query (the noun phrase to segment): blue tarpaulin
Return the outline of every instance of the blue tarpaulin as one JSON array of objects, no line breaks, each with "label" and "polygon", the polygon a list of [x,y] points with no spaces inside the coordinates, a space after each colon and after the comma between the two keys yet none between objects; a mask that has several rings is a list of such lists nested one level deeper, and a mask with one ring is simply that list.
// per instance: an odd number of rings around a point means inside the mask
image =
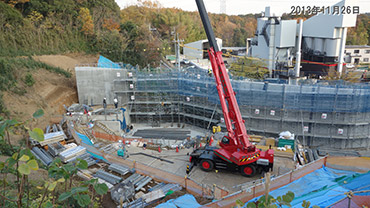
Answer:
[{"label": "blue tarpaulin", "polygon": [[81,134],[76,131],[76,133],[81,140],[83,144],[84,143],[89,145],[93,145],[93,144],[89,138],[85,135]]},{"label": "blue tarpaulin", "polygon": [[108,59],[102,56],[100,56],[98,62],[98,67],[105,68],[122,68],[119,64],[115,63]]},{"label": "blue tarpaulin", "polygon": [[108,163],[108,160],[107,160],[102,156],[95,154],[89,151],[86,151],[93,156],[93,157],[97,159],[102,160]]},{"label": "blue tarpaulin", "polygon": [[[294,207],[302,207],[301,205],[304,200],[311,202],[311,205],[316,205],[322,207],[326,207],[335,203],[346,197],[345,193],[349,191],[359,191],[370,190],[370,172],[362,174],[351,171],[338,170],[325,167],[323,167],[285,186],[270,192],[271,196],[275,197],[284,195],[289,191],[294,192],[295,197],[291,204]],[[366,193],[355,193],[355,195],[370,195],[370,191]],[[258,197],[250,201],[250,202],[258,200]]]},{"label": "blue tarpaulin", "polygon": [[156,208],[197,208],[202,206],[196,201],[196,200],[194,196],[190,194],[187,194],[175,199],[168,200],[166,203],[159,204],[161,205],[156,206]]}]

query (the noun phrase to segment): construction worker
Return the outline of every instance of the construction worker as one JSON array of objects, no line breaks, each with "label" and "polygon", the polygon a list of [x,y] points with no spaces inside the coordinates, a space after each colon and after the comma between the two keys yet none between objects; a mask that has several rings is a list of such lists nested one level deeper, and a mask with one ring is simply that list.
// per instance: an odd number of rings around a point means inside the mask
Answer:
[{"label": "construction worker", "polygon": [[114,102],[115,108],[118,108],[118,100],[116,96],[114,99]]},{"label": "construction worker", "polygon": [[84,111],[84,114],[88,114],[88,111],[87,106],[84,105],[83,107]]},{"label": "construction worker", "polygon": [[208,69],[208,74],[211,78],[212,76],[212,71],[209,67]]},{"label": "construction worker", "polygon": [[107,107],[106,98],[104,98],[103,101],[103,108],[106,109]]}]

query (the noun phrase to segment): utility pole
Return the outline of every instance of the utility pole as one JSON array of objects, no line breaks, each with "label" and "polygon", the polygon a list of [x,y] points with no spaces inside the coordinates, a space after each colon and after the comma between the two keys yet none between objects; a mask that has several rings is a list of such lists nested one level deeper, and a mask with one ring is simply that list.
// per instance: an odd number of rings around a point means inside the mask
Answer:
[{"label": "utility pole", "polygon": [[[296,56],[296,62],[294,70],[294,74],[293,77],[291,77],[289,75],[289,84],[299,85],[298,84],[298,80],[300,76],[301,62],[301,51],[303,27],[303,21],[304,20],[300,19],[299,24],[298,36],[298,40]],[[291,79],[293,78],[293,82]],[[290,82],[292,81],[292,83]]]},{"label": "utility pole", "polygon": [[180,42],[179,35],[177,32],[177,58],[178,68],[179,72],[181,68],[180,57]]},{"label": "utility pole", "polygon": [[184,42],[184,40],[180,40],[179,35],[179,34],[174,32],[174,41],[173,41],[175,45],[176,61],[176,67],[179,71],[181,69],[180,58],[180,54],[181,56],[180,50],[181,48],[180,43]]},{"label": "utility pole", "polygon": [[341,43],[339,53],[338,61],[337,70],[340,76],[342,75],[343,66],[344,60],[344,54],[346,42],[347,34],[347,27],[343,27],[345,28],[342,28],[342,32]]},{"label": "utility pole", "polygon": [[175,50],[176,58],[176,65],[175,63],[176,68],[178,68],[177,65],[178,56],[177,51],[178,51],[177,48],[176,33],[175,27],[173,32],[172,30],[172,32],[174,36],[174,40],[173,41]]}]

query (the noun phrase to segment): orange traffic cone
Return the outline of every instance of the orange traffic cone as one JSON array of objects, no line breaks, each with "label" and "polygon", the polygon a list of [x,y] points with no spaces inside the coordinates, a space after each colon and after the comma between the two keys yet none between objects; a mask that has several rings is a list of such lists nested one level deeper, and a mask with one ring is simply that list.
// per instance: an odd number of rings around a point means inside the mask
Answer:
[{"label": "orange traffic cone", "polygon": [[161,149],[159,145],[158,150],[158,152],[161,152]]},{"label": "orange traffic cone", "polygon": [[209,142],[209,146],[211,146],[213,142],[213,137],[211,137]]},{"label": "orange traffic cone", "polygon": [[176,148],[176,152],[179,152],[179,150],[177,146]]}]

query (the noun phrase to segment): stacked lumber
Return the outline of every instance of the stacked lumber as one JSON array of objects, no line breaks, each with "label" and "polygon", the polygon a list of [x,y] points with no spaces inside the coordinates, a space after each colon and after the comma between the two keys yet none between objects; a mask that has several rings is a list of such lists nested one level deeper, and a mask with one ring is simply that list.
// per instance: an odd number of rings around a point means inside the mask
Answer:
[{"label": "stacked lumber", "polygon": [[[276,147],[272,147],[273,150],[274,148],[274,152],[275,156],[286,157],[293,158],[294,154],[294,152],[290,149],[286,149],[285,151],[281,151]],[[264,151],[265,151],[270,148],[269,147],[269,146],[256,145],[256,148],[260,149]]]},{"label": "stacked lumber", "polygon": [[86,153],[86,148],[81,146],[75,146],[77,147],[70,148],[60,153],[59,156],[61,157],[62,161],[66,163],[72,161],[77,158],[77,157]]},{"label": "stacked lumber", "polygon": [[253,135],[248,135],[250,136],[250,140],[249,138],[250,142],[254,142],[259,143],[264,137],[265,136]]},{"label": "stacked lumber", "polygon": [[48,133],[44,134],[44,140],[40,142],[39,142],[41,146],[43,146],[54,143],[64,140],[66,137],[66,136],[63,131],[56,131],[58,132]]}]

